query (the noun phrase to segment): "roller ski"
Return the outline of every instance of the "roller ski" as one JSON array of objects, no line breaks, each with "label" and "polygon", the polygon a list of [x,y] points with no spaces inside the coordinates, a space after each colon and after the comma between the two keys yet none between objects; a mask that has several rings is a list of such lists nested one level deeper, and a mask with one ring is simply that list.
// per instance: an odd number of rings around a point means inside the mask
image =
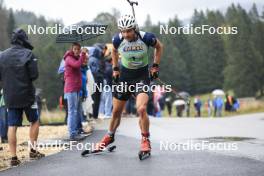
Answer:
[{"label": "roller ski", "polygon": [[96,144],[96,146],[94,150],[86,150],[81,153],[81,156],[85,157],[86,156],[100,154],[104,153],[108,153],[112,152],[116,149],[116,145],[112,146],[109,147],[110,144],[114,142],[114,137],[107,134],[103,138],[100,142]]},{"label": "roller ski", "polygon": [[141,146],[140,150],[138,154],[138,156],[140,160],[143,160],[151,156],[151,149],[150,140],[148,138],[144,137],[143,137],[141,141]]},{"label": "roller ski", "polygon": [[108,147],[103,150],[87,150],[83,151],[81,155],[82,157],[86,157],[90,155],[96,155],[105,153],[109,153],[114,152],[114,151],[116,148],[115,144],[114,146]]}]

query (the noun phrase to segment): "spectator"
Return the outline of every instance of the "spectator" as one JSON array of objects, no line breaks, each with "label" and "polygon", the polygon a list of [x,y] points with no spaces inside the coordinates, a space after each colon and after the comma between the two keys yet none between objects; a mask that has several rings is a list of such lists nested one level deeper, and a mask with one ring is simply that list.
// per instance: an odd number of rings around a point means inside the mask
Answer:
[{"label": "spectator", "polygon": [[171,117],[172,113],[172,97],[169,95],[168,94],[165,100],[165,103],[167,107],[169,117]]},{"label": "spectator", "polygon": [[190,112],[191,102],[190,98],[188,98],[184,101],[186,101],[185,107],[186,111],[186,116],[189,117],[190,117]]},{"label": "spectator", "polygon": [[[95,82],[98,86],[103,84],[104,74],[104,55],[106,51],[107,48],[106,45],[102,44],[95,44],[89,59],[89,63],[88,64],[90,68],[94,78]],[[93,118],[96,119],[98,118],[100,101],[101,94],[100,90],[96,87],[96,89],[94,93],[92,94],[92,98],[94,102],[93,105]]]},{"label": "spectator", "polygon": [[131,96],[126,103],[125,108],[125,110],[126,114],[124,115],[127,115],[131,117],[131,116],[136,115],[137,115],[136,109],[136,105],[135,102],[136,104],[135,98]]},{"label": "spectator", "polygon": [[81,67],[82,79],[82,86],[80,92],[80,96],[79,103],[78,108],[79,106],[78,113],[78,133],[81,134],[87,134],[87,132],[83,129],[82,122],[84,122],[86,118],[85,117],[84,113],[83,106],[82,104],[86,101],[87,95],[87,86],[86,88],[87,80],[87,75],[88,65],[87,67],[88,59],[88,50],[86,48],[82,49],[86,52],[86,56],[83,63]]},{"label": "spectator", "polygon": [[165,100],[166,98],[164,94],[162,94],[158,101],[162,112],[164,111],[165,107]]},{"label": "spectator", "polygon": [[215,111],[215,117],[221,117],[222,115],[222,110],[224,103],[222,97],[218,96],[216,97],[215,98],[213,102],[214,107]]},{"label": "spectator", "polygon": [[[155,110],[155,117],[162,117],[162,108],[160,104],[159,100],[163,98],[165,92],[164,88],[159,85],[160,86],[156,86],[153,93],[153,99]],[[164,104],[163,102],[162,105]]]},{"label": "spectator", "polygon": [[6,106],[8,109],[8,139],[11,156],[11,166],[16,166],[20,164],[20,160],[17,158],[16,151],[16,147],[17,143],[16,136],[17,127],[22,125],[22,115],[24,111],[30,124],[30,134],[29,134],[31,146],[30,147],[29,157],[32,159],[36,159],[46,156],[36,150],[36,142],[38,137],[39,129],[39,118],[36,101],[35,100],[35,89],[32,82],[38,78],[37,60],[32,52],[33,48],[28,39],[26,32],[22,29],[16,29],[12,34],[11,42],[12,46],[8,49],[1,53],[0,58],[0,77],[3,84],[4,101]]},{"label": "spectator", "polygon": [[206,103],[206,106],[208,114],[208,117],[212,117],[212,110],[213,104],[211,99],[209,97]]},{"label": "spectator", "polygon": [[6,143],[8,142],[7,137],[8,124],[7,119],[8,121],[7,116],[7,110],[5,106],[3,94],[3,89],[1,89],[0,96],[0,129],[1,143]]},{"label": "spectator", "polygon": [[110,58],[106,58],[105,61],[104,82],[104,86],[106,86],[105,90],[102,94],[101,96],[100,109],[100,113],[104,115],[104,118],[111,118],[112,114],[112,92],[111,88],[112,84],[112,59]]},{"label": "spectator", "polygon": [[228,111],[232,111],[233,101],[232,95],[231,97],[229,94],[226,94],[225,106],[225,110]]},{"label": "spectator", "polygon": [[177,105],[176,108],[177,117],[182,117],[183,115],[183,113],[185,106],[184,104],[180,105]]},{"label": "spectator", "polygon": [[198,117],[201,117],[201,112],[202,102],[199,97],[195,97],[194,102],[194,106],[196,111],[196,115],[194,116]]},{"label": "spectator", "polygon": [[236,112],[239,108],[240,106],[239,102],[237,98],[233,97],[233,105],[232,110]]},{"label": "spectator", "polygon": [[92,123],[96,123],[92,118],[93,109],[92,105],[93,106],[92,94],[94,93],[94,80],[91,70],[89,66],[87,66],[88,69],[86,73],[87,79],[86,87],[87,89],[87,97],[85,101],[84,103],[83,101],[83,108],[84,114],[87,118],[87,121],[90,121]]},{"label": "spectator", "polygon": [[65,97],[67,98],[68,108],[68,120],[67,122],[70,140],[82,140],[83,136],[79,134],[78,125],[80,120],[78,114],[81,108],[81,106],[79,102],[80,98],[80,91],[82,86],[82,82],[81,67],[86,57],[85,49],[81,52],[81,47],[79,43],[73,43],[72,46],[71,50],[67,51],[64,56],[65,64],[65,69],[64,78],[65,82],[64,91]]},{"label": "spectator", "polygon": [[[67,126],[68,112],[68,105],[66,96],[64,96],[64,91],[62,91],[62,96],[60,98],[59,102],[61,109],[63,108],[65,112],[65,115],[64,122]],[[60,63],[60,66],[59,66],[57,74],[58,72],[60,79],[62,82],[63,88],[65,84],[64,76],[65,68],[65,61],[63,57]]]}]

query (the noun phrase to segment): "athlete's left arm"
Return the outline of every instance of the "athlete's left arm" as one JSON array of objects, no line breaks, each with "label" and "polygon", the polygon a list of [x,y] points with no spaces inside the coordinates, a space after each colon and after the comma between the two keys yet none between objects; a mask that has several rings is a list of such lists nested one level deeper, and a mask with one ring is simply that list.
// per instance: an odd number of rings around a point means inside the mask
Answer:
[{"label": "athlete's left arm", "polygon": [[162,56],[163,50],[163,44],[157,39],[156,38],[156,43],[153,47],[155,48],[154,53],[154,62],[152,63],[159,64],[160,64],[161,54]]}]

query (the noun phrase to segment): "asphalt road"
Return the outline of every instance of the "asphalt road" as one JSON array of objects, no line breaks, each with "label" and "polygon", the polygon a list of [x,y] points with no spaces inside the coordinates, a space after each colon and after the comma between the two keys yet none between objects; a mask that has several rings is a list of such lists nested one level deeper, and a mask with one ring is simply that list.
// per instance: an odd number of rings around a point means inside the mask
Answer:
[{"label": "asphalt road", "polygon": [[[139,149],[139,134],[137,130],[137,119],[124,119],[120,128],[117,133],[115,144],[117,147],[116,152],[93,156],[84,158],[80,156],[81,151],[75,149],[68,151],[64,151],[54,155],[46,157],[34,162],[30,162],[18,167],[1,172],[0,175],[16,176],[19,175],[32,176],[41,175],[82,176],[86,175],[97,176],[135,175],[139,176],[143,175],[158,176],[176,175],[191,176],[222,175],[229,176],[264,176],[264,162],[263,158],[257,156],[263,156],[264,146],[263,139],[264,131],[264,114],[255,114],[246,116],[221,119],[170,119],[166,118],[160,119],[151,119],[152,127],[151,126],[152,136],[152,156],[144,161],[140,161],[137,154]],[[226,136],[250,137],[251,139],[232,141],[221,141],[228,143],[236,142],[238,150],[225,152],[226,151],[194,150],[169,150],[161,149],[160,143],[163,139],[170,143],[175,142],[185,142],[191,138],[197,143],[203,139],[217,136]],[[105,131],[99,129],[107,129],[107,121],[97,125],[97,130],[82,143],[94,143],[101,138]],[[178,127],[179,123],[182,128]]]}]

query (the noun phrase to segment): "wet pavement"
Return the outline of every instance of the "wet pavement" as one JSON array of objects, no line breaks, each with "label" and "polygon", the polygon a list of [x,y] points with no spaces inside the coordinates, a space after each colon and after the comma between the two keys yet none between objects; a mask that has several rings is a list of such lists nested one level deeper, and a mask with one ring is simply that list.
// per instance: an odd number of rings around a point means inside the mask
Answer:
[{"label": "wet pavement", "polygon": [[[39,160],[35,162],[28,163],[16,168],[1,172],[0,175],[16,176],[19,175],[65,175],[73,176],[94,175],[98,176],[105,175],[109,176],[114,175],[149,175],[154,176],[177,175],[187,176],[191,175],[206,176],[223,175],[232,176],[236,175],[247,176],[264,176],[264,128],[263,113],[233,117],[213,119],[214,118],[151,118],[151,126],[152,156],[144,161],[140,161],[137,154],[139,149],[140,139],[140,132],[138,128],[138,118],[132,118],[122,119],[122,124],[117,132],[115,144],[117,147],[116,152],[82,158],[80,155],[82,151],[75,148]],[[96,143],[106,132],[109,120],[97,124],[94,133],[80,144]],[[206,147],[198,150],[189,146],[198,146],[206,143]],[[215,146],[226,150],[216,150]]]}]

